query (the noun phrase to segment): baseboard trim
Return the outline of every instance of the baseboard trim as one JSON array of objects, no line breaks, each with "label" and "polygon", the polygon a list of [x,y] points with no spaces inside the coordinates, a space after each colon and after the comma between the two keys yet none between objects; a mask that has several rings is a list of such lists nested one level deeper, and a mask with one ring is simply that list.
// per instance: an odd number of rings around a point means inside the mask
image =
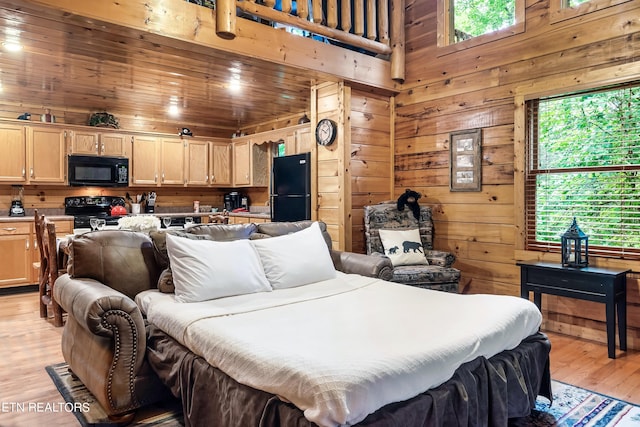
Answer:
[{"label": "baseboard trim", "polygon": [[31,285],[26,285],[0,288],[0,296],[18,294],[34,292],[37,292],[39,288],[39,284],[33,284]]}]

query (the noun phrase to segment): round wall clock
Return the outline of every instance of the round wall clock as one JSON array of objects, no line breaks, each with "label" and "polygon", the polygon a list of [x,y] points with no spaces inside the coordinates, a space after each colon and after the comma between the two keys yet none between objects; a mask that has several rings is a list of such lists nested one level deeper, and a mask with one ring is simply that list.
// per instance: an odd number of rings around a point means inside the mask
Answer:
[{"label": "round wall clock", "polygon": [[319,121],[316,128],[316,140],[318,144],[326,146],[331,145],[335,140],[337,133],[337,124],[332,120],[326,118]]}]

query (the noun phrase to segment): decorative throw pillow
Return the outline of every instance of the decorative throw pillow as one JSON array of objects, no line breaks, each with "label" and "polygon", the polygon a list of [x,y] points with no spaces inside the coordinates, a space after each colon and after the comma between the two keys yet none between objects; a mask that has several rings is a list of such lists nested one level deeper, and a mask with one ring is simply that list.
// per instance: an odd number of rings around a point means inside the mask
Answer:
[{"label": "decorative throw pillow", "polygon": [[166,246],[166,236],[169,234],[196,240],[213,240],[212,236],[204,235],[197,235],[175,230],[166,230],[164,231],[152,231],[148,234],[152,240],[154,251],[154,256],[159,267],[163,269],[157,283],[157,287],[160,292],[167,293],[175,293],[175,288],[173,282],[173,277]]},{"label": "decorative throw pillow", "polygon": [[385,253],[391,259],[393,266],[428,264],[420,238],[419,229],[396,229],[390,230],[380,229],[379,233]]},{"label": "decorative throw pillow", "polygon": [[291,288],[336,277],[336,272],[326,243],[323,237],[318,223],[314,222],[308,228],[286,235],[254,240],[250,241],[259,254],[266,276],[273,289]]},{"label": "decorative throw pillow", "polygon": [[168,234],[166,238],[167,249],[174,281],[176,300],[180,302],[196,302],[249,293],[271,291],[259,258],[255,250],[248,240],[239,240],[227,242],[220,242],[209,240],[193,240]]}]

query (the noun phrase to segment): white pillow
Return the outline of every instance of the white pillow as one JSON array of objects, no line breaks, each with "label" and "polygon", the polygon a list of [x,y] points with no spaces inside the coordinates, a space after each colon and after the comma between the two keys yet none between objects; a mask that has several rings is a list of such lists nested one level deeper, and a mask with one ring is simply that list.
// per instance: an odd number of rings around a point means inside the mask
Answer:
[{"label": "white pillow", "polygon": [[336,272],[326,243],[323,237],[318,223],[314,222],[307,228],[287,235],[251,240],[259,255],[267,278],[273,288],[278,289],[291,288],[336,277]]},{"label": "white pillow", "polygon": [[167,251],[173,275],[175,290],[176,300],[180,302],[197,302],[224,297],[272,290],[265,276],[259,257],[252,245],[245,239],[226,242],[221,242],[209,240],[194,240],[167,234],[166,241]]},{"label": "white pillow", "polygon": [[380,229],[379,233],[385,253],[391,259],[393,266],[410,265],[421,265],[428,264],[420,238],[419,229],[396,229],[390,230]]}]

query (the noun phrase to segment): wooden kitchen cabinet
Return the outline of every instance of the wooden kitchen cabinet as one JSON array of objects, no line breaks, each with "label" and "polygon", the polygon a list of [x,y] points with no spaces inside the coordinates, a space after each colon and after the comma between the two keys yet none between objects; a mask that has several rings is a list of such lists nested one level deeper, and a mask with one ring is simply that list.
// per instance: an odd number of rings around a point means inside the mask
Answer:
[{"label": "wooden kitchen cabinet", "polygon": [[69,133],[70,154],[87,155],[110,156],[121,157],[128,157],[131,137],[124,134],[105,132],[99,132],[79,130],[71,130]]},{"label": "wooden kitchen cabinet", "polygon": [[28,164],[27,182],[33,184],[60,184],[64,183],[66,179],[65,154],[65,139],[67,131],[63,128],[48,126],[29,126],[27,129],[27,144]]},{"label": "wooden kitchen cabinet", "polygon": [[159,158],[160,154],[159,145],[156,137],[150,136],[134,136],[132,147],[132,157],[130,167],[131,171],[130,178],[131,185],[154,186],[158,185]]},{"label": "wooden kitchen cabinet", "polygon": [[22,285],[32,283],[32,261],[34,249],[32,244],[33,228],[32,224],[28,222],[5,222],[0,225],[0,255],[3,261],[0,265],[0,288],[4,287]]},{"label": "wooden kitchen cabinet", "polygon": [[254,187],[267,186],[268,182],[269,154],[268,150],[269,144],[256,144],[249,138],[240,140],[240,138],[232,143],[233,151],[233,186],[236,187],[250,186]]},{"label": "wooden kitchen cabinet", "polygon": [[232,186],[231,146],[231,143],[215,142],[211,142],[211,184],[215,186]]},{"label": "wooden kitchen cabinet", "polygon": [[26,172],[27,164],[25,130],[24,126],[0,123],[0,140],[2,143],[3,154],[0,158],[0,182],[8,182],[16,184],[26,182]]},{"label": "wooden kitchen cabinet", "polygon": [[160,185],[184,185],[185,181],[185,142],[179,138],[162,138],[161,141],[160,153],[161,159],[161,174]]},{"label": "wooden kitchen cabinet", "polygon": [[186,161],[185,184],[189,186],[205,186],[209,185],[210,177],[210,145],[209,141],[204,141],[188,140],[186,148]]},{"label": "wooden kitchen cabinet", "polygon": [[132,150],[131,163],[130,167],[132,171],[130,182],[132,186],[147,186],[178,185],[183,186],[185,183],[185,152],[184,143],[181,139],[175,138],[165,138],[153,136],[140,136],[136,135],[133,139]]}]

